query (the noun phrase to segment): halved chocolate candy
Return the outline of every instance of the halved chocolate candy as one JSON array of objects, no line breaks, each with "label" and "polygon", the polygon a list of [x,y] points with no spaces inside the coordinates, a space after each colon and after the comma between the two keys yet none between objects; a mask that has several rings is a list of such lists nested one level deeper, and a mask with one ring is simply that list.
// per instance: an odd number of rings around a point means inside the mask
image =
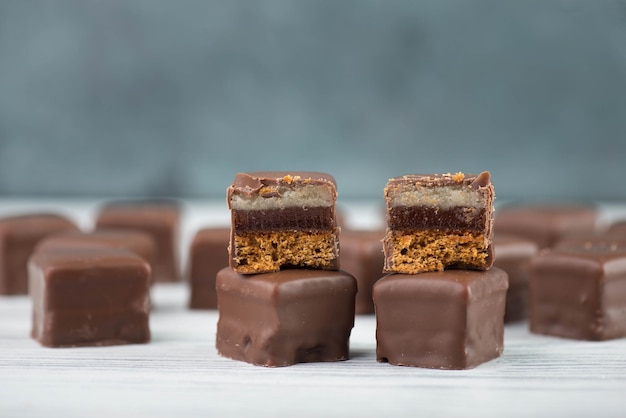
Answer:
[{"label": "halved chocolate candy", "polygon": [[488,171],[477,175],[451,174],[407,175],[390,179],[384,191],[387,208],[387,229],[384,241],[385,264],[384,272],[412,274],[430,271],[440,271],[450,268],[486,270],[493,264],[492,232],[492,219],[494,191]]},{"label": "halved chocolate candy", "polygon": [[227,190],[227,198],[232,220],[232,233],[230,243],[230,265],[237,273],[248,274],[278,271],[284,267],[312,268],[334,270],[338,268],[338,230],[335,217],[336,185],[334,178],[328,174],[315,172],[286,172],[257,172],[237,174],[233,183]]}]

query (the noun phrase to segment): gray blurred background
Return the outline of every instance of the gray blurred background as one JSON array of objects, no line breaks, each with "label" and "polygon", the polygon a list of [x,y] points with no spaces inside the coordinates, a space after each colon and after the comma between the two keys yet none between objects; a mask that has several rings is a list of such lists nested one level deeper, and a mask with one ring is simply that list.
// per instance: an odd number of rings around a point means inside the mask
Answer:
[{"label": "gray blurred background", "polygon": [[7,196],[171,196],[223,199],[235,172],[270,169],[327,171],[337,178],[341,199],[380,199],[387,178],[407,173],[491,171],[499,199],[626,199],[626,1],[606,0],[453,1],[350,0],[178,1],[138,0],[68,1],[0,0],[0,195]]}]

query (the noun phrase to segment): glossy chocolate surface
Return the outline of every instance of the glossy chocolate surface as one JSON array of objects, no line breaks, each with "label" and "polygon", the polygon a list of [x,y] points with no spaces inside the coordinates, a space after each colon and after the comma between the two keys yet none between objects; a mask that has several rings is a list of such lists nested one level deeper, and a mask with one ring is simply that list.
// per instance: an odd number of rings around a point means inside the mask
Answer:
[{"label": "glossy chocolate surface", "polygon": [[28,260],[38,243],[47,236],[64,231],[78,231],[77,226],[67,218],[53,214],[33,214],[27,215],[0,218],[0,295],[28,294],[28,277],[27,266]]},{"label": "glossy chocolate surface", "polygon": [[440,187],[461,185],[476,189],[487,187],[491,185],[490,172],[483,172],[479,174],[467,174],[459,173],[453,174],[449,173],[445,174],[411,174],[395,177],[389,180],[388,186],[393,187],[403,184],[418,184],[427,187]]},{"label": "glossy chocolate surface", "polygon": [[150,302],[149,296],[150,266],[145,260],[126,250],[104,248],[94,249],[70,250],[56,249],[40,251],[34,254],[29,263],[30,293],[33,303],[32,337],[45,346],[53,347],[98,346],[148,342],[150,338],[148,319]]},{"label": "glossy chocolate surface", "polygon": [[320,172],[298,171],[258,171],[260,172],[239,173],[236,175],[233,183],[227,190],[227,198],[229,205],[233,195],[240,194],[246,196],[263,195],[274,198],[275,194],[269,193],[264,194],[264,189],[279,186],[286,186],[291,187],[306,184],[322,185],[327,186],[334,190],[336,189],[336,182],[333,176],[329,174]]},{"label": "glossy chocolate surface", "polygon": [[374,286],[373,296],[376,309],[377,331],[377,360],[397,365],[442,369],[463,369],[472,368],[501,355],[503,348],[505,298],[508,285],[507,274],[502,270],[495,267],[485,271],[452,270],[411,275],[391,274],[380,279]]},{"label": "glossy chocolate surface", "polygon": [[76,231],[55,234],[44,239],[37,245],[36,251],[57,250],[63,250],[99,248],[114,248],[127,250],[141,257],[153,266],[155,255],[155,244],[152,236],[144,232],[129,230],[109,230],[103,229],[88,233]]},{"label": "glossy chocolate surface", "polygon": [[544,251],[532,258],[530,265],[530,330],[534,333],[581,340],[603,340],[626,337],[626,249],[622,247],[599,245],[586,246],[572,246]]},{"label": "glossy chocolate surface", "polygon": [[357,281],[358,287],[355,309],[356,314],[369,314],[374,313],[374,307],[372,299],[372,289],[375,282],[383,276],[382,269],[383,269],[384,259],[382,248],[382,239],[384,235],[384,231],[350,230],[342,230],[340,236],[340,263],[341,269],[353,275]]},{"label": "glossy chocolate surface", "polygon": [[217,288],[219,312],[216,345],[219,355],[257,365],[273,367],[292,365],[298,363],[346,360],[349,356],[349,338],[354,322],[354,300],[357,289],[355,279],[346,272],[297,269],[257,275],[239,275],[230,268],[221,269],[217,276]]},{"label": "glossy chocolate surface", "polygon": [[496,234],[494,238],[495,260],[493,265],[507,272],[509,280],[509,286],[506,300],[505,323],[522,320],[528,318],[528,298],[529,264],[531,257],[538,253],[539,249],[536,243],[526,238],[508,235],[502,235]]},{"label": "glossy chocolate surface", "polygon": [[533,240],[541,248],[549,248],[559,240],[570,234],[591,233],[596,229],[598,215],[597,210],[594,206],[574,205],[552,205],[512,206],[499,207],[495,214],[494,225],[495,234],[507,234],[520,236]]},{"label": "glossy chocolate surface", "polygon": [[196,232],[189,249],[189,273],[188,271],[191,292],[189,306],[193,309],[217,309],[216,278],[218,272],[229,265],[229,256],[228,249],[230,234],[230,228],[226,227],[213,227],[209,228],[204,228]]},{"label": "glossy chocolate surface", "polygon": [[155,258],[153,272],[154,282],[172,282],[180,280],[177,249],[179,237],[180,211],[179,207],[168,201],[163,203],[159,202],[134,202],[115,202],[102,208],[96,219],[96,229],[124,229],[137,230],[147,233],[153,238],[155,246]]}]

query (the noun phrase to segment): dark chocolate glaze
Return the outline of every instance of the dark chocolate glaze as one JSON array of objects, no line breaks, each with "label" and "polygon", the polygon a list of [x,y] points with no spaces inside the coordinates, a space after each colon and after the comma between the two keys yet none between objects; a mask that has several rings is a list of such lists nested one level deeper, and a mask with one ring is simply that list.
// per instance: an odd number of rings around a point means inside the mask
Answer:
[{"label": "dark chocolate glaze", "polygon": [[421,206],[399,206],[390,208],[387,220],[389,228],[395,230],[411,229],[426,230],[458,230],[485,231],[487,223],[487,215],[491,216],[491,211],[487,212],[484,208],[456,207],[449,209],[443,209],[435,207]]},{"label": "dark chocolate glaze", "polygon": [[9,217],[0,219],[0,295],[28,294],[28,281],[27,266],[28,260],[38,243],[47,236],[67,231],[78,231],[77,226],[70,220],[62,216],[51,214],[32,214]]},{"label": "dark chocolate glaze", "polygon": [[112,345],[149,342],[150,336],[148,319],[150,306],[149,294],[150,268],[148,262],[127,250],[105,248],[93,249],[58,249],[39,251],[33,255],[29,263],[30,292],[33,303],[33,318],[31,335],[44,346],[62,347]]},{"label": "dark chocolate glaze", "polygon": [[286,366],[298,363],[346,360],[349,356],[349,338],[354,322],[354,303],[357,286],[354,277],[344,272],[297,269],[257,275],[241,275],[226,267],[217,274],[217,286],[219,317],[217,328],[216,347],[221,356],[263,366]]},{"label": "dark chocolate glaze", "polygon": [[535,333],[573,339],[598,341],[626,337],[626,250],[597,246],[587,251],[580,247],[545,250],[531,259],[530,266],[530,331]]},{"label": "dark chocolate glaze", "polygon": [[287,207],[287,208],[271,210],[252,210],[246,211],[231,209],[232,221],[232,226],[236,232],[256,232],[282,230],[332,230],[335,228],[334,207],[311,207],[307,208],[295,207]]},{"label": "dark chocolate glaze", "polygon": [[373,297],[376,309],[377,331],[377,360],[397,365],[443,369],[468,369],[500,356],[503,348],[505,298],[508,282],[506,273],[497,267],[482,272],[461,270],[425,273],[413,275],[393,274],[385,276],[374,285]]}]

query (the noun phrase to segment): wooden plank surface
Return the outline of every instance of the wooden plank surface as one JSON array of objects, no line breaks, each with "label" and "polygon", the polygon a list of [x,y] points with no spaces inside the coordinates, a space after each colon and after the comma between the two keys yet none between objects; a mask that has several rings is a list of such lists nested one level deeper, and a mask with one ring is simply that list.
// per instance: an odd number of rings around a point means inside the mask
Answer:
[{"label": "wooden plank surface", "polygon": [[[375,361],[375,317],[357,316],[351,339],[351,359],[345,362],[304,364],[281,368],[263,368],[219,357],[215,349],[215,334],[218,315],[216,311],[191,311],[187,309],[188,291],[186,284],[156,284],[153,294],[155,307],[151,315],[152,340],[151,344],[110,347],[58,349],[44,348],[29,338],[31,304],[27,296],[0,297],[0,417],[224,417],[233,416],[262,417],[285,416],[294,417],[469,416],[626,417],[626,339],[601,342],[575,341],[529,334],[526,322],[506,326],[504,355],[473,370],[445,371],[393,366]],[[90,217],[83,211],[93,209],[90,205],[78,205],[86,224]],[[206,223],[201,215],[195,225]],[[222,222],[225,216],[221,211],[218,217]]]},{"label": "wooden plank surface", "polygon": [[375,361],[375,320],[373,316],[357,316],[351,340],[351,359],[345,362],[305,364],[282,368],[265,368],[221,358],[214,349],[217,312],[186,310],[187,290],[184,284],[162,285],[154,289],[155,308],[150,319],[153,337],[151,344],[113,347],[58,349],[43,348],[28,337],[30,326],[30,302],[27,297],[0,297],[0,417],[56,416],[130,416],[153,417],[212,416],[415,416],[420,413],[429,416],[623,416],[626,406],[626,339],[604,342],[581,342],[531,335],[524,322],[506,327],[504,356],[470,371],[442,371],[393,366]]}]

